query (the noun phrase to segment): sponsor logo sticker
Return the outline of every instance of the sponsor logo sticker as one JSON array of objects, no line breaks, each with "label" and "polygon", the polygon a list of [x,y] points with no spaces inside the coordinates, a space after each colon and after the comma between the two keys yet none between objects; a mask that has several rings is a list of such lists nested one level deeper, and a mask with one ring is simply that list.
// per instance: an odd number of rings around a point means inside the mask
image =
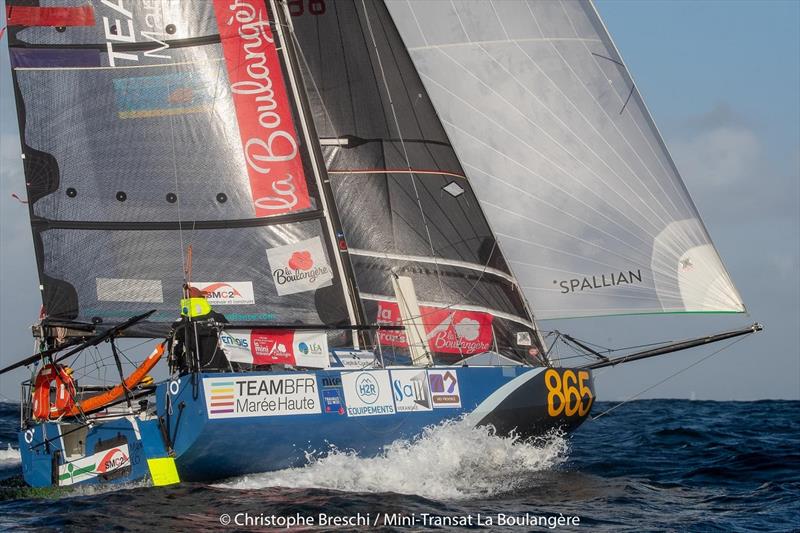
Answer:
[{"label": "sponsor logo sticker", "polygon": [[345,414],[344,406],[341,397],[341,389],[337,388],[327,388],[322,390],[323,396],[323,409],[325,413],[332,414],[337,414],[341,415]]},{"label": "sponsor logo sticker", "polygon": [[428,411],[432,410],[432,406],[431,393],[428,381],[428,376],[425,370],[408,369],[410,370],[391,370],[392,388],[397,412]]},{"label": "sponsor logo sticker", "polygon": [[321,377],[322,383],[322,388],[342,388],[342,383],[341,376],[337,375],[329,375]]},{"label": "sponsor logo sticker", "polygon": [[350,372],[341,374],[348,416],[367,416],[395,414],[395,406],[391,389],[389,370],[380,370],[378,371]]},{"label": "sponsor logo sticker", "polygon": [[256,365],[281,364],[314,368],[324,368],[329,366],[327,335],[325,331],[259,330],[221,332],[219,339],[219,346],[224,352],[229,361]]},{"label": "sponsor logo sticker", "polygon": [[[334,353],[343,367],[350,369],[363,369],[376,366],[376,357],[373,352],[365,350],[333,350]],[[337,363],[337,361],[332,359],[332,363]]]},{"label": "sponsor logo sticker", "polygon": [[330,365],[326,331],[295,331],[292,344],[295,363],[296,366],[318,368],[324,368]]},{"label": "sponsor logo sticker", "polygon": [[315,290],[319,288],[332,285],[333,271],[329,263],[320,238],[316,236],[293,244],[266,249],[268,262],[273,281],[278,295],[286,295]]},{"label": "sponsor logo sticker", "polygon": [[[483,312],[452,309],[442,309],[434,307],[420,306],[428,344],[432,352],[465,355],[471,355],[491,350],[493,341],[492,314]],[[378,306],[377,324],[401,325],[402,321],[397,302],[379,301]],[[386,331],[380,330],[378,339],[383,345],[407,347],[408,343],[404,331]]]},{"label": "sponsor logo sticker", "polygon": [[130,465],[131,463],[128,444],[97,452],[91,456],[84,457],[67,463],[58,467],[58,484],[61,486],[69,485],[101,475],[110,473]]},{"label": "sponsor logo sticker", "polygon": [[273,331],[275,332],[252,330],[250,338],[253,364],[286,364],[290,365],[294,364],[294,359],[291,351],[292,347],[292,340],[293,332]]},{"label": "sponsor logo sticker", "polygon": [[440,408],[461,408],[461,399],[458,379],[456,370],[445,369],[447,370],[429,370],[428,374],[433,405],[433,407]]},{"label": "sponsor logo sticker", "polygon": [[204,292],[206,300],[212,305],[253,305],[255,302],[253,283],[249,281],[240,281],[238,282],[191,282],[192,287],[196,288]]},{"label": "sponsor logo sticker", "polygon": [[516,332],[516,342],[518,346],[532,346],[532,341],[530,333],[531,332],[523,331],[521,332]]},{"label": "sponsor logo sticker", "polygon": [[275,376],[204,378],[203,380],[209,419],[291,415],[316,414],[321,413],[316,378],[311,374],[289,374]]}]

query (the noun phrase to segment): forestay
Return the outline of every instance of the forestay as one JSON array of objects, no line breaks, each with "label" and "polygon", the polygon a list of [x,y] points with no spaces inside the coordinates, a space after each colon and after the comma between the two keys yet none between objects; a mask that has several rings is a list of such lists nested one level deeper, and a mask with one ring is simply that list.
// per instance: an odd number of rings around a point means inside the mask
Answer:
[{"label": "forestay", "polygon": [[541,1],[387,0],[388,7],[446,131],[513,270],[540,319],[630,313],[686,312],[744,312],[743,303],[720,259],[642,98],[591,2],[548,0]]}]

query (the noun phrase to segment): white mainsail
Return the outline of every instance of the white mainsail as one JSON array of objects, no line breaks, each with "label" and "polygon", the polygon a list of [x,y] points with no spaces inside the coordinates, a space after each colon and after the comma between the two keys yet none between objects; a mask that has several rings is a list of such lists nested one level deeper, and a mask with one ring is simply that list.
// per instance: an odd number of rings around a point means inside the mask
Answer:
[{"label": "white mainsail", "polygon": [[655,125],[620,56],[591,2],[574,0],[386,0],[389,10],[516,277],[540,319],[658,312],[744,312],[744,305],[708,234]]}]

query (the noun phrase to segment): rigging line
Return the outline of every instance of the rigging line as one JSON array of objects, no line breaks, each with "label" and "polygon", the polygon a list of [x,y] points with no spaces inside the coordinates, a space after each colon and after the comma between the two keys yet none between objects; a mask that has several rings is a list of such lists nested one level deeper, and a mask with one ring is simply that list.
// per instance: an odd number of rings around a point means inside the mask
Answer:
[{"label": "rigging line", "polygon": [[600,345],[572,336],[575,339],[583,343],[596,348],[600,348],[604,351],[608,353],[612,353],[622,351],[642,348],[667,344],[674,343],[678,341],[672,340],[662,341],[631,346],[616,348],[610,348]]},{"label": "rigging line", "polygon": [[[435,314],[441,310],[447,310],[453,308],[458,311],[458,307],[464,307],[464,304],[453,303],[449,304],[444,304],[443,306],[435,305],[429,306],[437,308],[428,313],[420,313],[419,315],[410,317],[411,321],[418,318],[423,318],[431,314]],[[466,300],[486,274],[486,269],[489,265],[484,265],[484,267],[480,274],[470,288],[463,297]],[[507,314],[504,312],[494,312],[490,309],[487,309],[487,312],[492,315],[506,320],[519,322],[519,318],[515,319],[511,319],[498,313]],[[497,240],[494,240],[492,249],[489,255],[491,258],[497,246]],[[525,325],[535,331],[537,329],[526,323]],[[361,294],[366,299],[367,294]],[[458,292],[455,288],[452,292]]]},{"label": "rigging line", "polygon": [[118,347],[117,346],[117,350],[118,354],[125,358],[125,359],[130,365],[135,367],[137,366],[135,362],[130,359],[125,352]]},{"label": "rigging line", "polygon": [[180,255],[182,263],[182,272],[184,284],[186,284],[187,269],[185,253],[185,245],[183,233],[183,227],[181,211],[181,199],[182,195],[180,191],[179,184],[176,149],[175,144],[174,117],[170,116],[170,123],[171,145],[173,170],[175,185],[175,189],[177,208],[178,227],[180,246]]},{"label": "rigging line", "polygon": [[[405,95],[409,104],[410,112],[421,134],[424,132],[417,109],[417,105],[422,97],[422,93],[417,91],[416,98],[413,98],[406,81],[406,77],[401,75],[400,80],[402,87],[401,95]],[[436,156],[429,143],[423,143],[424,148],[430,156],[432,161],[438,166],[442,166],[439,160]],[[394,29],[394,25],[387,30],[382,19],[379,16],[378,21],[383,35],[388,35]],[[399,61],[394,46],[389,46],[389,52],[394,63],[399,65]],[[440,132],[446,136],[443,127]],[[400,50],[405,50],[402,45]],[[418,78],[421,85],[422,83],[421,79]],[[401,137],[400,142],[404,142]],[[423,180],[423,186],[426,184]]]},{"label": "rigging line", "polygon": [[621,402],[615,405],[607,410],[592,418],[593,421],[609,413],[619,407],[635,399],[645,393],[699,364],[725,350],[731,347],[735,344],[750,336],[749,334],[740,337],[736,339],[724,346],[716,350],[710,354],[672,374]]},{"label": "rigging line", "polygon": [[[335,128],[335,124],[330,113],[314,76],[312,70],[297,36],[295,32],[289,32],[290,37],[294,43],[297,52],[304,65],[310,81],[318,98],[323,111],[333,131],[336,138],[340,138],[339,133]],[[338,172],[326,170],[328,174],[333,174]],[[338,10],[337,12],[337,21],[338,19]]]},{"label": "rigging line", "polygon": [[[404,171],[397,169],[396,173],[410,173],[412,176],[412,180],[417,198],[417,202],[421,209],[419,196],[414,178],[415,171],[411,167],[408,155],[399,125],[396,113],[392,102],[387,83],[380,56],[377,50],[377,46],[368,15],[367,16],[367,22],[376,52],[384,83],[391,104],[395,122],[400,136],[398,140],[401,144],[405,153],[406,162],[410,167]],[[310,80],[314,89],[318,96],[324,113],[332,128],[335,127],[329,111],[325,103],[303,50],[295,34],[291,32],[291,36],[295,43],[296,47],[309,75]],[[463,297],[466,298],[473,292],[483,277],[490,261],[491,261],[498,246],[497,240],[493,239],[492,251],[491,251],[480,275]],[[440,289],[443,282],[441,276],[435,253],[434,251],[433,256],[434,263],[437,268],[437,274],[440,284]],[[448,175],[465,179],[465,176],[447,172],[438,171],[437,174]],[[426,222],[425,227],[428,234],[428,239],[432,246],[430,231]],[[445,308],[449,308],[455,304],[450,304]],[[331,175],[337,171],[330,171]],[[423,220],[425,220],[424,211],[423,214]],[[366,16],[366,8],[364,5],[365,11]]]},{"label": "rigging line", "polygon": [[[375,36],[372,27],[367,9],[365,0],[361,0],[361,2],[368,30],[372,41],[384,85],[395,125],[408,169],[411,170],[412,166],[410,160],[400,127],[399,121],[391,94]],[[425,228],[427,235],[432,257],[436,260],[436,255],[426,217],[421,202],[418,191],[414,174],[412,172],[411,176],[412,186],[415,193],[423,224]],[[444,298],[444,289],[438,264],[439,263],[435,263],[441,293]]]},{"label": "rigging line", "polygon": [[[340,169],[328,172],[329,175],[346,174],[408,174],[413,175],[417,174],[438,175],[456,177],[462,179],[467,180],[466,176],[458,173],[438,170],[396,169],[387,168],[383,169],[376,168],[374,169]],[[485,238],[485,235],[481,235],[464,209],[463,205],[459,202],[459,206],[463,214],[465,219],[470,225],[474,233],[474,237],[466,238],[462,234],[453,218],[446,216],[446,220],[462,240],[454,243],[447,238],[442,230],[438,231],[448,243],[450,249],[455,249],[455,245],[472,239]],[[423,180],[423,186],[431,199],[436,203],[438,208],[440,205],[439,200],[436,199],[436,195],[430,192]],[[392,211],[392,214],[400,218],[405,221],[399,213]],[[393,177],[391,179],[396,183],[401,183]],[[406,221],[411,229],[414,225]],[[404,189],[403,193],[410,197]],[[464,258],[463,254],[459,254]]]},{"label": "rigging line", "polygon": [[[444,288],[432,242],[432,238],[422,209],[421,202],[414,177],[414,170],[411,165],[402,135],[383,67],[366,7],[362,2],[369,31],[372,39],[386,91],[392,111],[395,124],[398,131],[398,140],[402,147],[407,165],[407,169],[401,172],[410,174],[417,203],[421,213],[432,255],[437,272],[437,277],[442,295],[444,298]],[[336,136],[339,136],[331,116],[320,91],[306,57],[295,34],[292,31],[291,35],[296,47],[309,75],[311,81],[327,119]],[[383,172],[379,171],[374,173],[389,173],[390,169],[382,169]],[[328,174],[335,174],[342,173],[342,171],[332,171]],[[338,23],[338,10],[337,12],[337,25]]]},{"label": "rigging line", "polygon": [[[421,202],[416,186],[416,182],[414,178],[414,173],[410,166],[404,140],[402,136],[394,107],[392,101],[391,94],[389,94],[390,104],[391,105],[400,138],[399,140],[405,153],[407,163],[409,163],[409,172],[412,177],[412,184],[414,188],[414,191],[417,197],[417,202],[420,207],[420,210],[423,216],[423,221],[425,224],[425,228],[432,247],[432,240],[428,226],[425,220],[424,212],[422,211]],[[481,281],[497,247],[496,239],[493,238],[493,247],[488,257],[480,276],[476,280],[474,284],[462,298],[466,299],[473,291],[479,282]],[[433,256],[433,261],[436,266],[438,278],[440,285],[440,289],[442,289],[443,282],[436,255],[434,251]],[[435,197],[428,189],[427,184],[423,181],[422,185],[425,190],[434,200],[438,207],[439,203],[435,198]],[[388,86],[380,58],[379,59],[379,63],[381,66],[381,72],[383,76],[387,91],[387,95],[389,93]],[[462,236],[452,219],[451,220],[448,216],[447,219],[459,235]],[[430,147],[426,146],[426,148],[434,161],[436,161],[435,155],[431,152]],[[414,111],[414,116],[419,127],[419,118]],[[402,80],[407,94],[409,93],[405,84],[405,80]],[[393,57],[396,59],[394,55],[394,51],[392,50]],[[470,225],[475,229],[470,220]],[[376,54],[377,52],[377,46],[376,48]],[[462,207],[462,213],[463,211],[463,205]]]},{"label": "rigging line", "polygon": [[635,89],[635,85],[633,84],[632,83],[630,91],[621,109],[620,110],[619,114],[622,115],[630,100],[634,93]]},{"label": "rigging line", "polygon": [[623,63],[610,57],[600,54],[593,52],[591,52],[591,56],[592,55],[605,59],[614,63],[624,68],[625,66]]},{"label": "rigging line", "polygon": [[[352,87],[352,83],[350,75],[350,65],[348,65],[348,55],[345,46],[343,37],[346,33],[342,26],[339,14],[339,8],[334,4],[334,11],[336,18],[336,22],[339,38],[339,43],[345,72],[347,87]],[[351,117],[356,117],[356,104],[354,91],[348,90],[348,102],[350,106]],[[336,129],[329,114],[323,98],[317,89],[318,96],[328,119],[331,128],[336,132]],[[308,67],[307,61],[306,64],[309,75],[313,79],[313,75]],[[322,40],[320,39],[320,61],[322,65],[321,44]],[[359,129],[353,124],[353,129],[357,131]],[[296,37],[293,32],[293,36],[297,42]]]},{"label": "rigging line", "polygon": [[[411,175],[417,202],[422,212],[421,203],[414,179],[414,174],[418,173],[447,175],[464,179],[466,176],[444,171],[428,170],[416,171],[411,166],[405,146],[405,140],[402,135],[394,108],[380,57],[377,51],[377,46],[365,8],[365,14],[372,39],[375,47],[382,76],[390,102],[399,136],[397,140],[403,148],[408,169],[371,169],[362,171],[356,170],[331,170],[328,174],[353,173],[406,173]],[[338,137],[334,122],[327,107],[308,61],[296,35],[292,31],[291,36],[295,44],[313,87],[318,97],[323,111],[334,133]],[[425,222],[427,238],[431,247],[433,261],[436,266],[438,280],[444,297],[443,282],[433,247],[429,228]],[[485,271],[494,254],[494,249],[497,245],[495,238],[493,248],[479,277],[464,297],[468,297],[482,278]],[[422,213],[424,222],[425,220],[424,213]]]}]

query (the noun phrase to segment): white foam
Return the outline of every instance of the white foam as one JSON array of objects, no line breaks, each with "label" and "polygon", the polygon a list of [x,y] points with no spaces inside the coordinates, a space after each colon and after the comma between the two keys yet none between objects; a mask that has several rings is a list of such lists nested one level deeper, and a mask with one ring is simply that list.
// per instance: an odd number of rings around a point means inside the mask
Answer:
[{"label": "white foam", "polygon": [[534,443],[522,442],[517,438],[494,436],[489,428],[476,428],[463,421],[451,421],[425,430],[421,438],[410,441],[398,441],[386,447],[381,455],[371,458],[360,457],[351,452],[334,451],[323,457],[310,456],[308,466],[233,478],[216,486],[235,489],[249,489],[280,486],[294,488],[323,488],[357,492],[394,492],[446,500],[475,498],[508,492],[531,481],[531,474],[555,467],[565,460],[568,448],[566,439],[561,435],[551,435]]},{"label": "white foam", "polygon": [[21,462],[21,458],[20,453],[18,449],[13,448],[11,444],[7,444],[7,449],[2,449],[2,444],[0,444],[0,466],[10,466]]}]

